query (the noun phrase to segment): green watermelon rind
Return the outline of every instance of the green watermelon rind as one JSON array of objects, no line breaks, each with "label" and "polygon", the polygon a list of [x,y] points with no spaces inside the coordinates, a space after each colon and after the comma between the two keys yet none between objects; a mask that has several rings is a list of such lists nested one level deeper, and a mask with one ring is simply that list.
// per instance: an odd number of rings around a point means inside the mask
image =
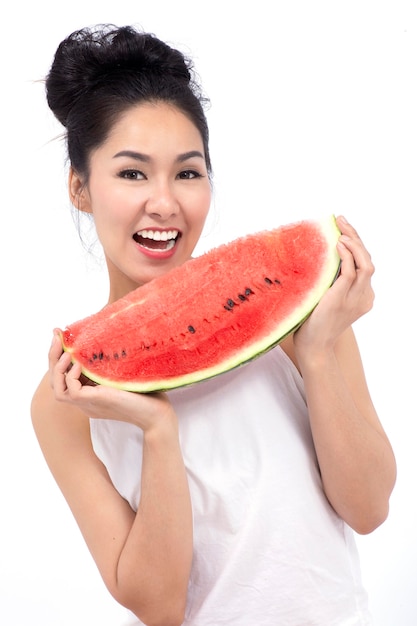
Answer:
[{"label": "green watermelon rind", "polygon": [[[319,279],[291,315],[286,317],[273,331],[262,339],[236,352],[233,357],[220,362],[214,366],[183,375],[146,382],[142,381],[116,381],[99,376],[84,366],[81,368],[82,374],[92,381],[97,384],[133,392],[146,393],[168,391],[176,388],[188,386],[206,380],[210,379],[242,366],[264,354],[278,345],[287,337],[293,333],[305,322],[326,292],[337,278],[340,268],[340,258],[337,252],[336,244],[340,234],[334,215],[317,221],[317,225],[328,246],[328,255],[327,262],[322,269]],[[71,348],[62,343],[65,351],[72,352]],[[75,364],[76,359],[72,358]]]}]

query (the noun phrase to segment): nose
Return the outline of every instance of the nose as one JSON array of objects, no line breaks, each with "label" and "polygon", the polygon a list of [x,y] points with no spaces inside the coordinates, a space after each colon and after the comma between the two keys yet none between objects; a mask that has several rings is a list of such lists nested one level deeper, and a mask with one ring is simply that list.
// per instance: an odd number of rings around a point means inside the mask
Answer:
[{"label": "nose", "polygon": [[179,203],[171,184],[169,182],[161,181],[154,184],[150,189],[149,195],[145,207],[146,211],[148,214],[159,218],[165,220],[178,214],[179,210]]}]

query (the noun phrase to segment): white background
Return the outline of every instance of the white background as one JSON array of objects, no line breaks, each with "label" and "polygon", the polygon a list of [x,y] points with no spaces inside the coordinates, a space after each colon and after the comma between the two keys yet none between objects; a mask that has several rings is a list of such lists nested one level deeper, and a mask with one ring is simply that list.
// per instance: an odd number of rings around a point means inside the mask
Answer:
[{"label": "white background", "polygon": [[147,1],[91,3],[77,0],[67,3],[26,1],[9,4],[2,17],[1,54],[1,268],[2,306],[1,328],[2,434],[0,440],[0,623],[6,626],[117,626],[120,612],[106,592],[66,505],[49,474],[32,432],[29,414],[30,398],[47,364],[46,357],[53,327],[65,325],[103,306],[107,296],[107,280],[99,261],[83,252],[71,217],[66,192],[66,166],[61,142],[54,139],[61,131],[47,108],[41,82],[59,42],[74,29],[100,22],[140,25],[193,56],[212,105],[208,113],[216,193],[213,214],[201,244],[201,250],[241,234],[308,217],[343,212],[358,229],[371,252],[377,269],[374,281],[376,300],[374,310],[355,325],[373,398],[396,452],[399,474],[388,521],[371,535],[357,538],[376,626],[415,626],[417,619],[416,409],[415,264],[417,189],[417,25],[413,1],[375,1],[217,1],[203,2]]}]

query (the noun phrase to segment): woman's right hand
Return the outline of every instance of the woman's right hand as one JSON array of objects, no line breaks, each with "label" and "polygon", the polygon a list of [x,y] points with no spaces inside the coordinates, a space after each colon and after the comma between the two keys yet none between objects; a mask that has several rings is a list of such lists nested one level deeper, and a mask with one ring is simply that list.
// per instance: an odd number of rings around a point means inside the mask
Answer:
[{"label": "woman's right hand", "polygon": [[50,383],[57,401],[69,403],[77,407],[90,418],[113,419],[133,423],[139,427],[145,432],[164,423],[176,423],[175,413],[165,393],[157,393],[143,394],[125,391],[102,385],[83,383],[80,364],[71,364],[71,355],[63,351],[58,329],[55,330],[51,347],[49,351],[49,363]]}]

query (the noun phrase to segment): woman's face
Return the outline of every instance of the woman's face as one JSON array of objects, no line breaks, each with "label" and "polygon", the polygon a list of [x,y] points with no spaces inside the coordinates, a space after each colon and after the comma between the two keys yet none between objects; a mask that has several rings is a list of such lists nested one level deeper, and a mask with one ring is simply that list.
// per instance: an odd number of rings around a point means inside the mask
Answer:
[{"label": "woman's face", "polygon": [[[119,119],[105,143],[91,154],[89,183],[76,200],[79,209],[93,213],[98,236],[103,247],[110,277],[110,300],[116,299],[134,288],[183,263],[190,258],[201,234],[211,203],[211,188],[206,165],[202,138],[196,127],[184,114],[174,107],[164,103],[146,103],[130,109]],[[76,176],[73,172],[69,188],[77,186]]]}]

